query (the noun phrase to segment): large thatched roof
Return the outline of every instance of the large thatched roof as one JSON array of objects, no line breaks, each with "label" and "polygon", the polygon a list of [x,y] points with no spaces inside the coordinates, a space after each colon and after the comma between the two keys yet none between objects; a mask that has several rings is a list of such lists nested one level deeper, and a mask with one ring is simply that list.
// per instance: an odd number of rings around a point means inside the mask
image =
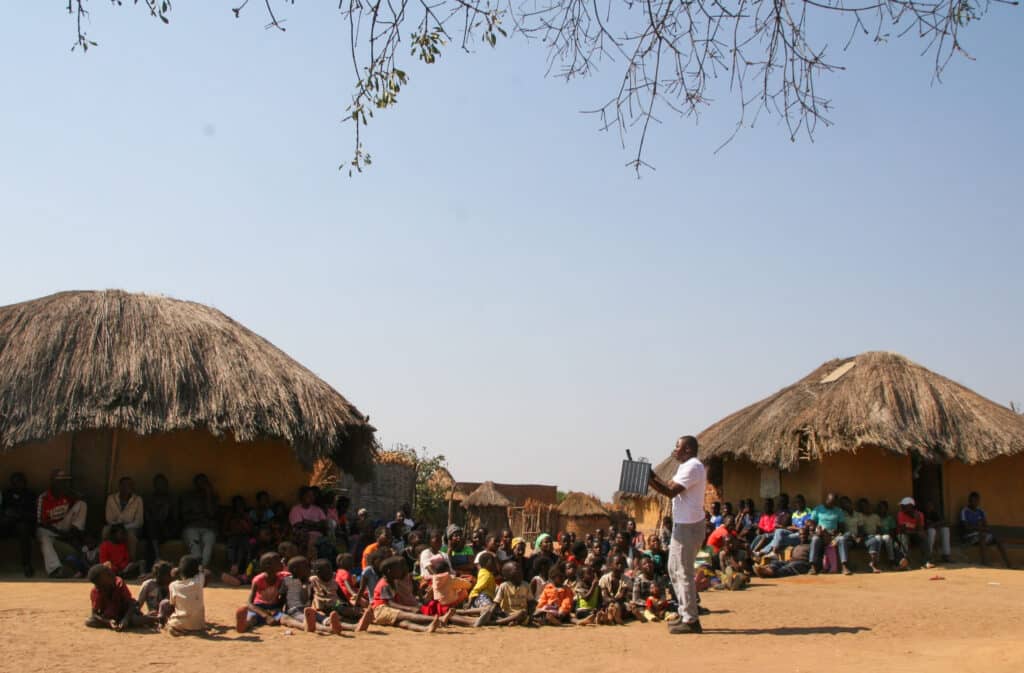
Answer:
[{"label": "large thatched roof", "polygon": [[470,494],[462,501],[462,506],[466,508],[477,507],[501,507],[506,508],[511,505],[511,501],[500,492],[492,481],[486,481]]},{"label": "large thatched roof", "polygon": [[596,516],[607,517],[608,513],[601,503],[599,499],[594,496],[579,492],[570,492],[566,496],[562,503],[557,508],[559,513],[564,516],[571,517],[577,517]]},{"label": "large thatched roof", "polygon": [[95,292],[66,292],[0,308],[0,450],[64,433],[88,429],[125,429],[142,435],[198,428],[243,441],[268,438],[287,441],[306,465],[321,457],[332,458],[345,470],[367,478],[371,472],[375,449],[374,430],[365,416],[333,388],[276,347],[217,310],[200,304],[161,297],[112,290]]},{"label": "large thatched roof", "polygon": [[[863,446],[875,446],[899,454],[917,453],[925,457],[937,459],[955,458],[970,464],[1024,451],[1024,418],[1012,411],[895,353],[868,352],[855,357],[829,361],[794,384],[715,423],[699,435],[701,458],[733,456],[787,469],[795,465],[800,458],[817,459],[831,453],[856,450]],[[668,458],[657,467],[658,474],[669,478],[675,470],[675,460]]]}]

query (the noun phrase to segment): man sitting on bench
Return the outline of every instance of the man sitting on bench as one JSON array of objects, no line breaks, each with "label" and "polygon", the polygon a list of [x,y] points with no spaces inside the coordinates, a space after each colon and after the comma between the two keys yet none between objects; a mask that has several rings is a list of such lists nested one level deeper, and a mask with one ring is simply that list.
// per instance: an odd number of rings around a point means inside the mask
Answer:
[{"label": "man sitting on bench", "polygon": [[1006,548],[988,529],[986,514],[980,506],[980,494],[976,492],[971,492],[968,497],[968,504],[960,511],[960,526],[962,543],[966,545],[978,545],[981,565],[987,565],[986,556],[986,546],[995,545],[1006,567],[1011,568]]}]

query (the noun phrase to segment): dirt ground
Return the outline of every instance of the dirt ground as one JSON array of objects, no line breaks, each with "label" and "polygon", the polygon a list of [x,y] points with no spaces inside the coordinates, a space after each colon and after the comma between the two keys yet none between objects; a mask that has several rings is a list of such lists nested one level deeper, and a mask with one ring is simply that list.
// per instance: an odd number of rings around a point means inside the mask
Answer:
[{"label": "dirt ground", "polygon": [[0,608],[0,671],[70,671],[94,673],[146,670],[244,673],[353,670],[358,671],[446,670],[472,673],[498,667],[503,671],[571,670],[575,673],[632,670],[648,673],[685,670],[770,672],[955,672],[1017,673],[1024,668],[1024,572],[969,568],[872,575],[807,577],[755,582],[743,592],[708,592],[702,600],[713,613],[703,618],[704,635],[670,636],[664,624],[636,624],[619,627],[577,627],[450,629],[434,634],[418,634],[376,627],[358,636],[317,636],[269,626],[242,636],[227,628],[235,607],[245,601],[244,589],[211,588],[207,592],[207,619],[222,628],[208,637],[175,637],[161,633],[119,633],[86,629],[89,585],[82,581],[3,581]]}]

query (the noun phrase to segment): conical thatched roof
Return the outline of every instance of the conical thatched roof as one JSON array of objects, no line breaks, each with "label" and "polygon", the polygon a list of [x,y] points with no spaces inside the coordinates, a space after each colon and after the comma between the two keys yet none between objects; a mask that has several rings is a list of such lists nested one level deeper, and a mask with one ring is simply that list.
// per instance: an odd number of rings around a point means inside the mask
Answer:
[{"label": "conical thatched roof", "polygon": [[332,458],[345,470],[368,478],[375,451],[374,431],[367,418],[332,387],[265,340],[210,306],[168,298],[113,290],[94,292],[66,292],[0,308],[0,450],[64,433],[88,429],[125,429],[142,435],[202,428],[217,436],[230,435],[234,440],[278,439],[290,443],[299,459],[309,466],[319,457]]},{"label": "conical thatched roof", "polygon": [[[801,456],[814,460],[839,451],[853,451],[862,446],[876,446],[898,454],[916,453],[934,459],[956,458],[970,464],[1024,451],[1024,418],[1012,411],[895,353],[868,352],[855,357],[828,361],[798,382],[714,424],[699,435],[701,459],[730,455],[786,469],[795,465]],[[657,466],[658,475],[670,478],[677,466],[671,457]]]},{"label": "conical thatched roof", "polygon": [[608,513],[597,497],[580,492],[569,492],[558,507],[558,511],[561,515],[569,517],[601,516],[607,517]]},{"label": "conical thatched roof", "polygon": [[482,484],[461,502],[464,508],[477,507],[507,507],[511,506],[511,501],[500,492],[491,481],[487,481]]}]

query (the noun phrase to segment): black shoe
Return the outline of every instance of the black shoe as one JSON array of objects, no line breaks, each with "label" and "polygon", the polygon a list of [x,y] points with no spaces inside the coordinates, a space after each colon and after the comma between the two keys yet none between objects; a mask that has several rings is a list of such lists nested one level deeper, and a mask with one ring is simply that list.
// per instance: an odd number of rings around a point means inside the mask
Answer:
[{"label": "black shoe", "polygon": [[24,575],[26,578],[30,578],[34,576],[34,571],[33,567],[29,564],[29,565],[24,566]]},{"label": "black shoe", "polygon": [[709,609],[702,606],[698,606],[698,614],[701,615],[708,615],[712,612]]},{"label": "black shoe", "polygon": [[702,628],[699,621],[689,622],[684,622],[680,620],[669,625],[668,629],[670,634],[697,634],[702,633]]}]

